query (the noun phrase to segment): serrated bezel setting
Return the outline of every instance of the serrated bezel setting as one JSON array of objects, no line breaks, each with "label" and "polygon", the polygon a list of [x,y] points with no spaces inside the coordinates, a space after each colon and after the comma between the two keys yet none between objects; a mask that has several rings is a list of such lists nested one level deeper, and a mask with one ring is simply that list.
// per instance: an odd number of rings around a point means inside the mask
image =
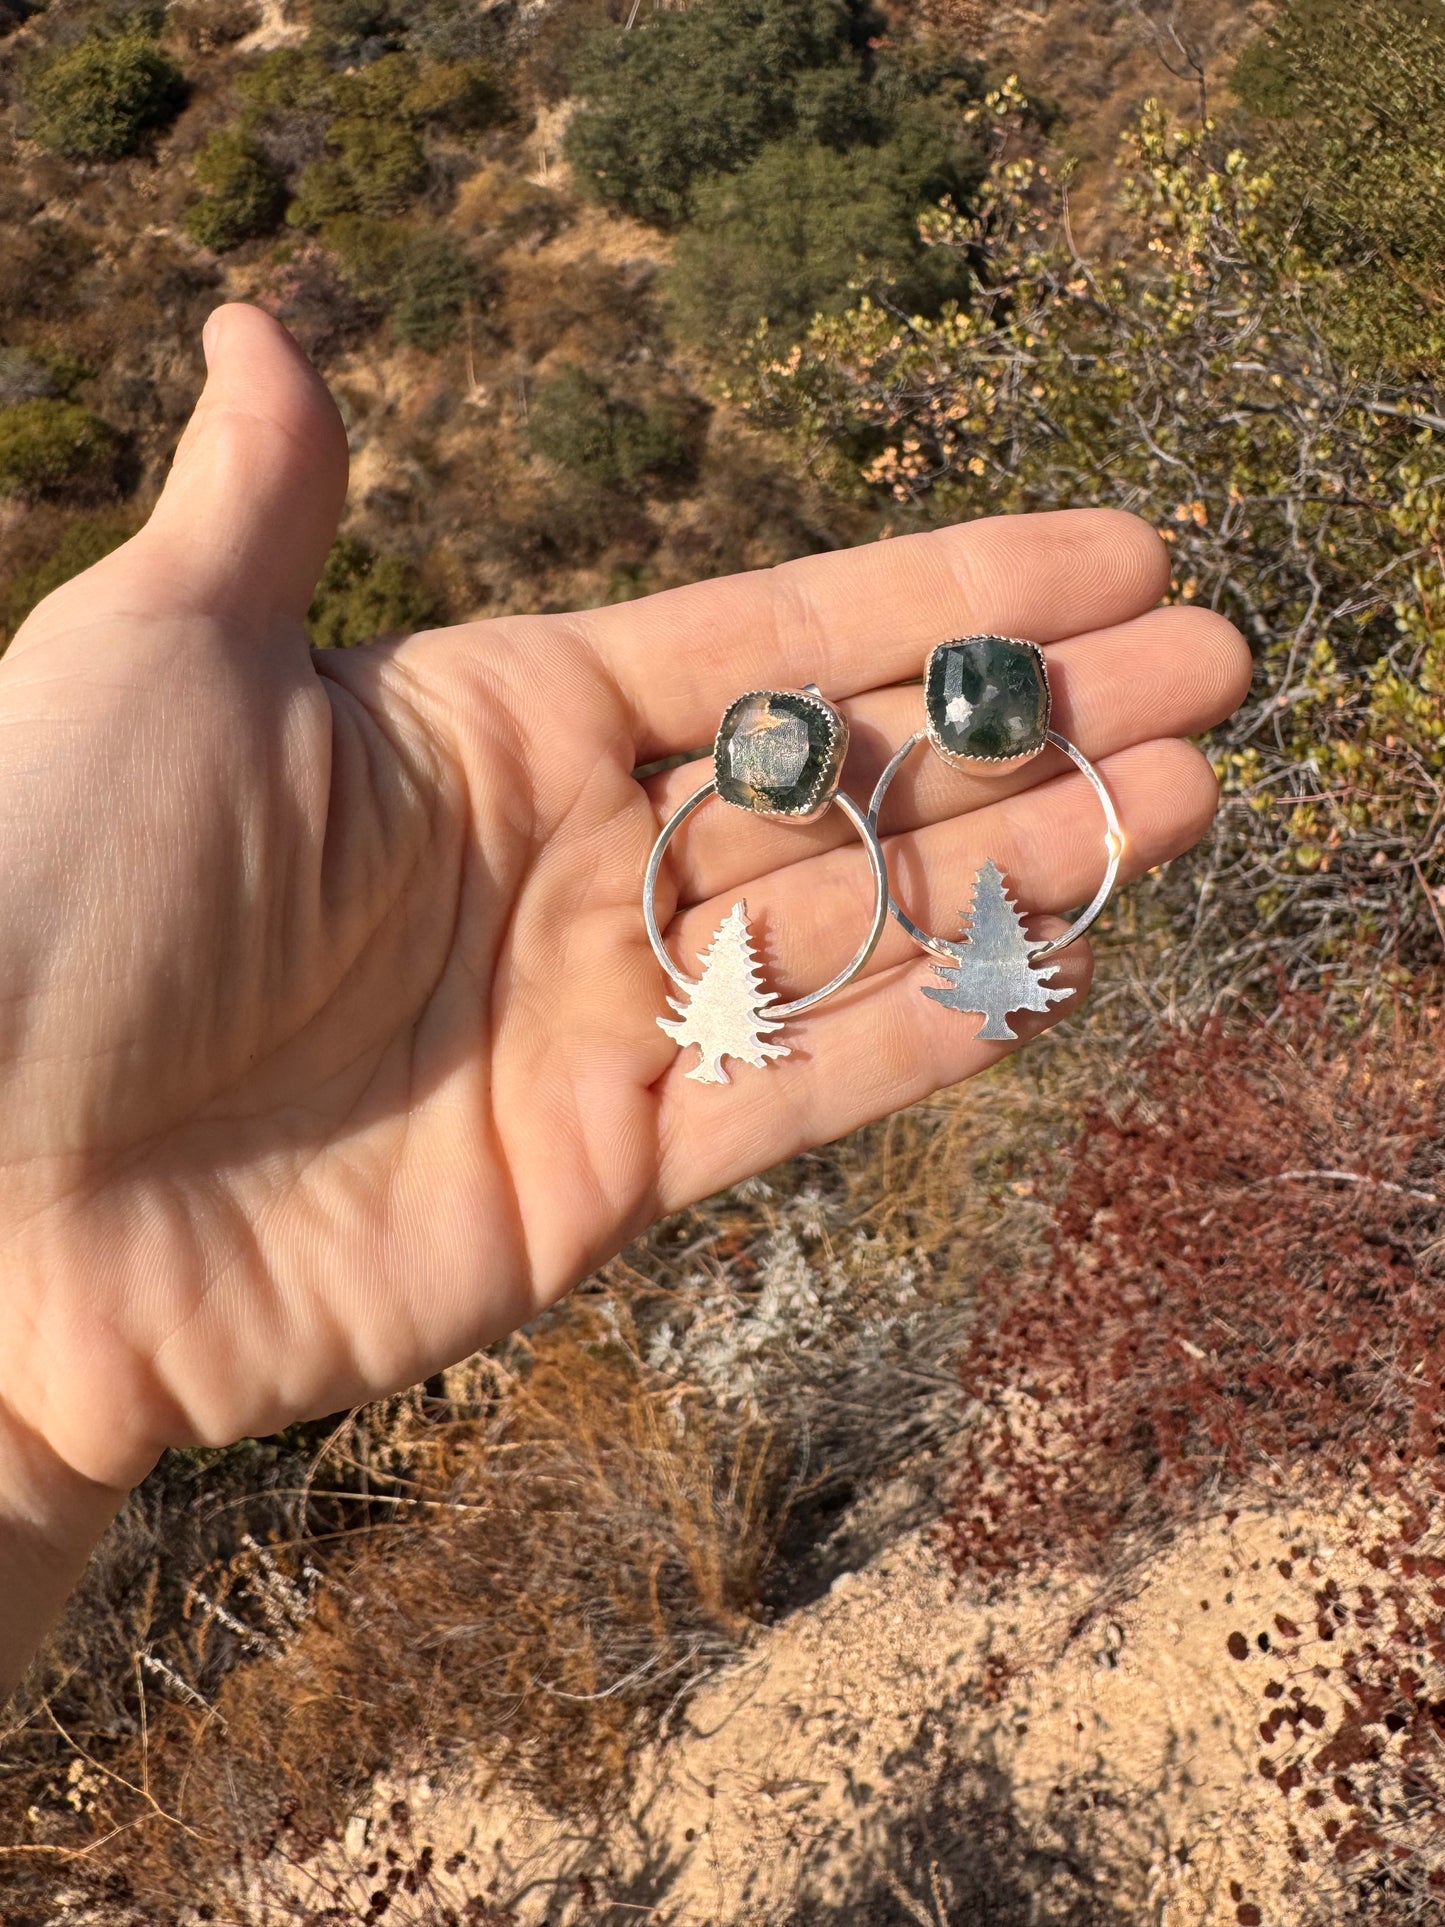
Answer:
[{"label": "serrated bezel setting", "polygon": [[[758,690],[745,691],[731,703],[719,726],[714,745],[714,778],[718,795],[731,806],[756,814],[800,821],[820,815],[836,798],[849,742],[848,724],[840,712],[812,690]],[[745,718],[767,704],[775,707],[779,723],[801,720],[807,731],[807,749],[802,768],[790,782],[769,783],[750,779],[734,769],[732,752]]]},{"label": "serrated bezel setting", "polygon": [[[961,767],[980,765],[1001,768],[1022,764],[1040,753],[1047,744],[1052,716],[1052,699],[1045,654],[1038,644],[1025,639],[991,634],[983,634],[940,642],[928,655],[924,675],[925,724],[929,742],[946,761]],[[1021,688],[989,691],[994,698],[987,707],[976,701],[973,715],[963,724],[950,722],[942,713],[945,697],[940,685],[949,658],[977,657],[981,663],[987,653],[1001,651],[1016,668],[1025,658],[1035,674],[1031,691]],[[1009,698],[1019,705],[1030,699],[1034,707],[1020,748],[967,749],[959,747],[959,733],[971,724],[984,737],[997,720],[991,712],[1004,708]],[[986,672],[980,667],[978,673],[981,680]]]}]

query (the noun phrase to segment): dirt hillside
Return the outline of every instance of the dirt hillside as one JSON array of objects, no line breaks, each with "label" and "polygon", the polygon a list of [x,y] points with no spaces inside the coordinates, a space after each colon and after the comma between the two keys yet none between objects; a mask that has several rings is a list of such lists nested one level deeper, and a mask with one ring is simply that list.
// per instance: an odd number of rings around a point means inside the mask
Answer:
[{"label": "dirt hillside", "polygon": [[1330,1731],[1345,1706],[1333,1638],[1303,1635],[1282,1655],[1278,1626],[1309,1626],[1321,1587],[1352,1599],[1375,1573],[1340,1547],[1345,1515],[1306,1503],[1210,1521],[1121,1581],[1111,1602],[1083,1582],[1052,1579],[987,1603],[961,1596],[925,1537],[911,1533],[864,1571],[841,1578],[823,1600],[759,1636],[745,1659],[693,1699],[676,1735],[638,1761],[625,1814],[598,1830],[527,1808],[465,1771],[380,1785],[325,1857],[285,1872],[269,1866],[250,1896],[278,1920],[361,1893],[386,1866],[435,1865],[438,1902],[483,1888],[505,1921],[528,1927],[647,1919],[677,1927],[858,1927],[915,1920],[929,1927],[1157,1923],[1159,1927],[1287,1926],[1329,1890],[1331,1802],[1294,1799],[1260,1769],[1294,1757],[1290,1744],[1261,1736],[1261,1719],[1295,1682],[1310,1681],[1312,1715],[1296,1732]]}]

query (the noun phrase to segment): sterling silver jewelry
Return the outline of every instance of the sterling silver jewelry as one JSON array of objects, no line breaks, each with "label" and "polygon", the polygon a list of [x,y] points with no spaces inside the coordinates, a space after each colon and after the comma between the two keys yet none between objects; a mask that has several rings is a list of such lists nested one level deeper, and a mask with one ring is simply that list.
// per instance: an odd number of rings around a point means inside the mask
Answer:
[{"label": "sterling silver jewelry", "polygon": [[998,1042],[1017,1037],[1007,1020],[1014,1011],[1042,1011],[1072,993],[1050,986],[1058,967],[1050,962],[1091,927],[1113,892],[1125,842],[1111,797],[1094,767],[1075,745],[1050,727],[1052,703],[1044,651],[1035,643],[1015,638],[982,635],[941,643],[930,652],[924,674],[925,724],[900,747],[877,780],[867,817],[874,832],[891,782],[914,749],[926,739],[943,759],[960,767],[1014,768],[1051,744],[1064,752],[1090,783],[1104,811],[1106,864],[1103,880],[1089,904],[1061,935],[1032,943],[1024,933],[1022,916],[1007,892],[1005,873],[990,859],[976,873],[970,910],[961,917],[962,938],[952,941],[922,930],[890,895],[890,911],[904,930],[938,961],[933,967],[944,983],[923,988],[923,995],[949,1008],[985,1017],[979,1037]]},{"label": "sterling silver jewelry", "polygon": [[[704,1083],[729,1084],[725,1056],[760,1068],[791,1053],[786,1045],[769,1041],[790,1019],[814,1007],[853,981],[868,963],[886,926],[890,902],[886,867],[876,833],[861,808],[838,787],[850,733],[844,717],[810,684],[800,691],[748,691],[728,708],[714,740],[714,777],[685,801],[662,828],[650,855],[643,887],[644,920],[653,953],[683,996],[667,1000],[676,1017],[656,1020],[681,1048],[696,1044],[700,1058],[686,1076]],[[667,847],[686,821],[712,797],[754,814],[808,822],[836,803],[858,831],[868,855],[875,897],[872,923],[861,946],[844,969],[819,989],[784,1004],[763,988],[743,899],[734,904],[703,957],[701,978],[686,976],[667,952],[656,916],[656,886]]]}]

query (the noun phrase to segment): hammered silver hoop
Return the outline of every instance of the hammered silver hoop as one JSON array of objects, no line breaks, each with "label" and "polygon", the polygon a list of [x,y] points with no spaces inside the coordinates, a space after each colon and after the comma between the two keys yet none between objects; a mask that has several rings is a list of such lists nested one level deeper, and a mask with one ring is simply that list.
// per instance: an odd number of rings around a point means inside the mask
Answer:
[{"label": "hammered silver hoop", "polygon": [[[864,843],[875,892],[874,915],[867,935],[849,963],[823,987],[789,1002],[768,1004],[767,1016],[780,1022],[808,1011],[854,982],[871,960],[885,929],[892,904],[885,861],[875,829],[864,811],[841,788],[832,799],[850,820]],[[643,905],[645,926],[652,951],[672,982],[683,991],[696,991],[700,981],[684,973],[668,953],[656,915],[656,888],[665,854],[673,838],[694,813],[718,794],[716,781],[710,781],[690,796],[664,825],[654,845],[644,878]]]},{"label": "hammered silver hoop", "polygon": [[[1047,742],[1066,754],[1089,782],[1102,807],[1105,820],[1106,869],[1102,883],[1085,909],[1059,936],[1027,945],[1028,960],[1033,967],[1045,962],[1069,947],[1091,927],[1106,905],[1115,888],[1124,850],[1124,836],[1112,798],[1095,768],[1074,744],[1050,727],[1045,733]],[[968,939],[953,943],[918,926],[890,893],[889,912],[913,940],[933,956],[954,963],[968,951]],[[933,734],[927,727],[919,729],[900,747],[880,775],[870,800],[867,819],[876,837],[883,802],[896,775],[913,751]]]}]

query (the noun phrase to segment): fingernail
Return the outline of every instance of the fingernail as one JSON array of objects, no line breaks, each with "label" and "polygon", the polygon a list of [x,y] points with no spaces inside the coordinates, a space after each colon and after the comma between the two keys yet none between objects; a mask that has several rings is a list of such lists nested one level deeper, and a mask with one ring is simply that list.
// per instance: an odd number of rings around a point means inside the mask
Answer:
[{"label": "fingernail", "polygon": [[216,309],[211,312],[203,327],[201,337],[203,351],[209,371],[220,332],[222,310]]}]

